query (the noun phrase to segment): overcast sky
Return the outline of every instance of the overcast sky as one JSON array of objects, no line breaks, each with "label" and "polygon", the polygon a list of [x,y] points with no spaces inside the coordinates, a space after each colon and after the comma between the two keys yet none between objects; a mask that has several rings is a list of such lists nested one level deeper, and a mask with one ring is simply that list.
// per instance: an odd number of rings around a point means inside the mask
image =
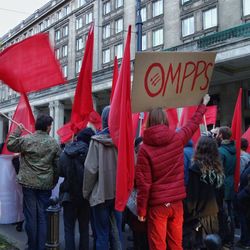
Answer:
[{"label": "overcast sky", "polygon": [[31,14],[41,7],[46,3],[50,1],[48,0],[0,0],[0,37],[1,37],[5,34],[11,29],[13,28],[23,20],[25,19]]}]

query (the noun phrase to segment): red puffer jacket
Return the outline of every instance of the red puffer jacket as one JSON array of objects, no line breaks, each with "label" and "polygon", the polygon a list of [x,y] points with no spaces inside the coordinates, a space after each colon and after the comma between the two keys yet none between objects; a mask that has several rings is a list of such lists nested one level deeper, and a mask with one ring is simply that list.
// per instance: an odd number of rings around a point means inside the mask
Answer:
[{"label": "red puffer jacket", "polygon": [[136,170],[136,184],[138,192],[137,197],[137,208],[139,216],[146,216],[148,206],[153,206],[181,200],[186,196],[184,184],[184,162],[183,149],[185,145],[197,129],[206,109],[205,105],[201,104],[194,115],[188,123],[177,132],[171,130],[165,125],[159,125],[148,128],[144,132],[143,144],[141,146],[138,155]]}]

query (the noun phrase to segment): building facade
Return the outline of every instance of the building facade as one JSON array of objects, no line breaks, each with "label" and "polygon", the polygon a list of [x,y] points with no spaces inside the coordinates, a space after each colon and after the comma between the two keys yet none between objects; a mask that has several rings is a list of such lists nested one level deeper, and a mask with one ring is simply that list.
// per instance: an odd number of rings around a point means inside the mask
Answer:
[{"label": "building facade", "polygon": [[[113,60],[116,55],[121,63],[128,25],[132,24],[131,57],[133,62],[136,48],[136,0],[51,0],[1,38],[1,50],[11,45],[39,32],[48,32],[57,57],[61,64],[66,81],[68,83],[28,95],[35,116],[40,112],[46,112],[54,117],[54,126],[51,134],[56,137],[56,130],[69,120],[75,88],[82,61],[87,35],[91,24],[94,24],[95,41],[94,48],[93,83],[92,89],[95,108],[100,112],[103,106],[108,104],[112,80]],[[243,104],[244,130],[250,123],[250,39],[250,0],[141,0],[141,14],[143,23],[142,44],[142,50],[157,51],[165,50],[170,51],[217,51],[216,64],[209,92],[212,96],[212,103],[217,104],[219,108],[218,125],[230,124],[239,88],[243,88],[244,100]],[[2,83],[0,87],[0,109],[2,113],[12,116],[19,99],[18,94]],[[0,142],[5,140],[9,124],[6,118],[0,116]]]}]

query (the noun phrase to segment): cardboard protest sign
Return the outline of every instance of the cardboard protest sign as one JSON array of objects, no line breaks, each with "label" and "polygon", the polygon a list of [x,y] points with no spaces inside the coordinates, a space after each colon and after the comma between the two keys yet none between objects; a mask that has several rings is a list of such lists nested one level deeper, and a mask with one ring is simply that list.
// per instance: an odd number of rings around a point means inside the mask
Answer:
[{"label": "cardboard protest sign", "polygon": [[132,89],[132,113],[138,112],[147,111],[157,107],[172,108],[196,105],[199,104],[202,98],[208,91],[209,85],[213,71],[216,53],[214,52],[140,52],[136,54],[135,61],[134,79]]}]

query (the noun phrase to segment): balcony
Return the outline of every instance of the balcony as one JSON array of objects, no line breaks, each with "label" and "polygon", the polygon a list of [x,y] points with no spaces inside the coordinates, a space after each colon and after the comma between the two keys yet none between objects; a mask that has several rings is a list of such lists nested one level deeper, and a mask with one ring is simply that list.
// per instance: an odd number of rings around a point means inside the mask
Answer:
[{"label": "balcony", "polygon": [[167,51],[191,51],[204,50],[208,50],[211,48],[217,47],[234,42],[245,39],[246,38],[250,38],[250,23],[246,23],[223,31],[217,32],[213,34],[205,36],[196,40],[173,47],[165,49]]}]

